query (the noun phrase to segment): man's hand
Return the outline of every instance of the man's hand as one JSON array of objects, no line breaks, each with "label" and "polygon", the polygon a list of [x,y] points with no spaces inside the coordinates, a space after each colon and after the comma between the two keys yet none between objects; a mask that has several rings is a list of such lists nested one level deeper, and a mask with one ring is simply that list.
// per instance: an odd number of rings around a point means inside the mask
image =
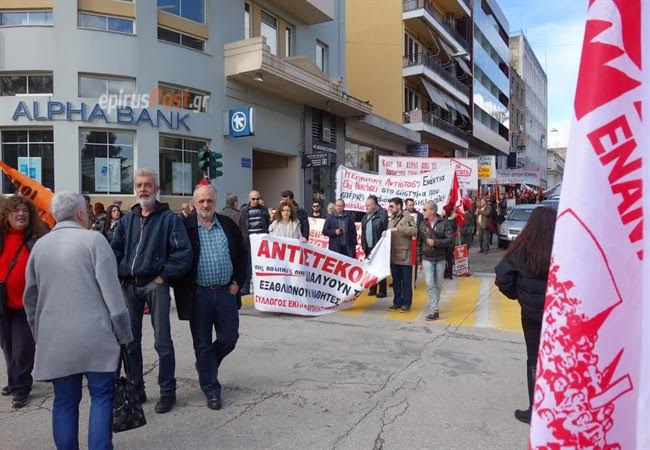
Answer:
[{"label": "man's hand", "polygon": [[338,229],[335,230],[335,233],[338,237],[341,233],[341,229],[336,228]]},{"label": "man's hand", "polygon": [[426,242],[427,244],[428,245],[432,247],[434,246],[434,242],[435,242],[433,238],[427,238]]},{"label": "man's hand", "polygon": [[165,283],[165,281],[160,275],[153,279],[155,284],[161,285]]},{"label": "man's hand", "polygon": [[231,283],[228,287],[228,292],[232,295],[237,295],[238,291],[239,291],[239,287],[237,284],[233,283]]}]

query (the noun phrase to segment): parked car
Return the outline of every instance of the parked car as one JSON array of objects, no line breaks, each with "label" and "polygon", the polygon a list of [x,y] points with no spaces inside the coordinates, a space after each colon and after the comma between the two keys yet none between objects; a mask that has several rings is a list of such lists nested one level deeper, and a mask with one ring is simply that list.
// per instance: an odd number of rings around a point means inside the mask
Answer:
[{"label": "parked car", "polygon": [[556,210],[557,212],[559,209],[559,198],[549,198],[551,199],[542,200],[541,205],[546,207],[550,207]]},{"label": "parked car", "polygon": [[508,214],[505,221],[499,226],[498,235],[498,244],[500,248],[507,247],[508,243],[517,238],[526,224],[533,210],[538,207],[543,206],[540,204],[518,204],[513,207]]}]

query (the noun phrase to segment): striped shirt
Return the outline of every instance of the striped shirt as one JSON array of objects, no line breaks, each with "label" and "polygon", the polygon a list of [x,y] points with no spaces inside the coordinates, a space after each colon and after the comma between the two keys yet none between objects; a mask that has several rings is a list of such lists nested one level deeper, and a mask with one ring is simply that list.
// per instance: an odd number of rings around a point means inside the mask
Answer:
[{"label": "striped shirt", "polygon": [[215,214],[210,228],[204,226],[198,218],[198,225],[200,248],[196,279],[196,283],[200,286],[225,285],[231,281],[233,273],[233,266],[230,256],[228,239],[222,227]]}]

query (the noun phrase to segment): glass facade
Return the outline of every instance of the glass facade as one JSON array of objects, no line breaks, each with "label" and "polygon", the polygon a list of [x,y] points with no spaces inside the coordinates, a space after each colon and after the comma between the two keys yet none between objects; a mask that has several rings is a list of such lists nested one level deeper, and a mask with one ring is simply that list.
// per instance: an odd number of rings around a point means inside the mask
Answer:
[{"label": "glass facade", "polygon": [[[0,160],[12,167],[29,176],[54,191],[54,138],[52,129],[29,129],[13,130],[3,130],[0,134],[1,149]],[[15,188],[7,176],[2,176],[2,194],[11,194],[15,192]]]},{"label": "glass facade", "polygon": [[100,194],[133,194],[134,158],[134,146],[135,132],[125,131],[86,130],[82,129],[80,133],[81,163],[81,189],[83,193]]}]

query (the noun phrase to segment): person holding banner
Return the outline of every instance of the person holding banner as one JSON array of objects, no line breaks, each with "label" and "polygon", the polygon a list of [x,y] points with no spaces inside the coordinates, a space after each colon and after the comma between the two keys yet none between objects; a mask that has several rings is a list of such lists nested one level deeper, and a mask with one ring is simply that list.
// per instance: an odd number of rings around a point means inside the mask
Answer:
[{"label": "person holding banner", "polygon": [[480,199],[479,208],[477,209],[478,235],[480,249],[479,253],[488,253],[490,244],[492,237],[492,215],[493,211],[492,207],[488,202],[487,198],[484,197]]},{"label": "person holding banner", "polygon": [[301,240],[302,242],[306,242],[306,238],[301,234],[301,225],[298,219],[298,212],[294,202],[286,201],[282,201],[275,212],[274,216],[274,220],[269,227],[269,234],[276,236],[286,237]]},{"label": "person holding banner", "polygon": [[394,294],[393,305],[387,309],[395,311],[398,310],[403,313],[409,312],[412,304],[412,279],[413,275],[412,258],[412,251],[411,240],[417,233],[417,228],[415,220],[412,215],[403,211],[403,203],[402,199],[398,197],[393,197],[389,203],[389,208],[391,215],[388,223],[388,227],[391,231],[391,273],[393,280],[393,288]]},{"label": "person holding banner", "polygon": [[453,248],[454,240],[452,225],[447,219],[437,214],[437,204],[432,201],[426,201],[423,208],[423,219],[418,229],[417,248],[418,255],[417,260],[424,273],[425,280],[429,302],[429,312],[425,320],[430,321],[439,319],[439,303],[448,251]]},{"label": "person holding banner", "polygon": [[329,215],[325,221],[322,233],[330,238],[328,246],[331,251],[348,256],[348,257],[355,258],[356,247],[357,243],[357,235],[355,223],[350,214],[345,212],[345,202],[340,198],[335,201],[335,214]]},{"label": "person holding banner", "polygon": [[525,227],[519,236],[510,245],[503,259],[495,268],[496,276],[495,284],[506,297],[518,301],[521,307],[521,320],[527,351],[527,377],[529,404],[528,408],[524,410],[515,410],[514,414],[516,419],[525,423],[530,423],[534,396],[536,372],[548,275],[556,221],[556,213],[554,209],[545,207],[539,207],[534,209]]},{"label": "person holding banner", "polygon": [[[362,233],[361,245],[367,259],[386,230],[388,226],[388,217],[384,209],[379,206],[378,198],[374,195],[370,195],[365,202],[365,207],[367,212],[363,217],[361,221],[361,235]],[[378,283],[369,288],[368,296],[377,296],[377,298],[385,298],[387,294],[387,283],[385,278]]]}]

